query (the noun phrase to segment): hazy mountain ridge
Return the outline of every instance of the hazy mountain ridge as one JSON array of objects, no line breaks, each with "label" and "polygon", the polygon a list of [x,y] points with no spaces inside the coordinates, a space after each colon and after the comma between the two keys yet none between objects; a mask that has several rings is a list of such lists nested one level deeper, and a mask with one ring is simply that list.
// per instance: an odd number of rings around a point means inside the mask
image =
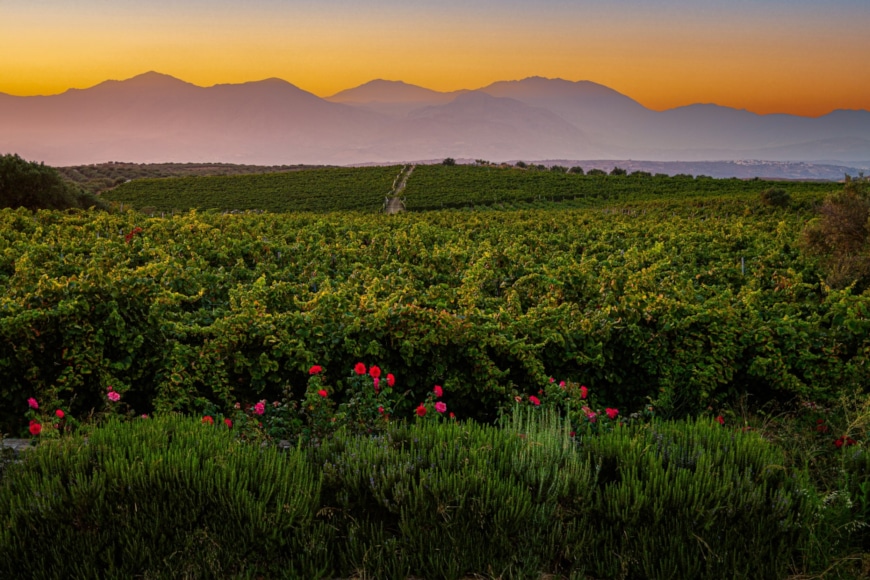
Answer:
[{"label": "hazy mountain ridge", "polygon": [[12,152],[53,165],[73,165],[119,160],[138,162],[223,162],[257,164],[363,164],[450,157],[483,158],[498,162],[513,159],[647,159],[651,161],[734,161],[745,159],[803,162],[825,161],[836,166],[863,168],[870,164],[870,111],[839,110],[815,119],[790,115],[764,115],[713,105],[691,105],[657,113],[611,88],[592,82],[533,77],[517,81],[501,81],[476,90],[443,93],[397,81],[375,80],[324,99],[280,79],[202,87],[153,71],[124,81],[106,81],[88,89],[73,89],[54,96],[18,97],[0,94],[0,152]]}]

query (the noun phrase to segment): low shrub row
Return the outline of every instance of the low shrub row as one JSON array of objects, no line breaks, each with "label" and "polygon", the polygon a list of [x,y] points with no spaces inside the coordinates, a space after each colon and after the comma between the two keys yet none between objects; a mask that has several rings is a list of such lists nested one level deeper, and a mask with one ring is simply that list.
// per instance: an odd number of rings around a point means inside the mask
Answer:
[{"label": "low shrub row", "polygon": [[[392,423],[374,437],[340,429],[326,438],[286,449],[243,441],[229,423],[164,415],[121,422],[115,418],[87,434],[45,440],[4,470],[0,490],[0,578],[53,578],[274,577],[459,578],[469,574],[506,578],[539,578],[543,572],[576,578],[780,578],[831,562],[807,560],[821,537],[834,542],[834,529],[861,527],[861,490],[870,486],[866,453],[859,447],[843,465],[852,495],[838,503],[818,493],[805,470],[789,466],[785,454],[755,433],[727,428],[713,421],[649,422],[592,430],[593,423],[574,428],[554,414],[519,409],[496,426],[450,420],[441,414],[428,414],[413,423]],[[846,534],[839,535],[839,553],[854,547]]]}]

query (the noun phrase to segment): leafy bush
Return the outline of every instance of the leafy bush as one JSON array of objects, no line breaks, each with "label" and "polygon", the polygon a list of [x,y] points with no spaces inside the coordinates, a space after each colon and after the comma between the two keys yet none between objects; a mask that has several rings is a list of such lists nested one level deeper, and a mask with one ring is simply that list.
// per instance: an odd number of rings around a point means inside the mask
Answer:
[{"label": "leafy bush", "polygon": [[766,205],[774,207],[787,207],[790,202],[790,197],[787,191],[781,188],[774,187],[763,190],[760,195],[761,202]]},{"label": "leafy bush", "polygon": [[870,200],[856,187],[847,186],[844,191],[828,196],[819,210],[820,217],[812,222],[804,229],[802,242],[810,254],[824,257],[823,266],[827,274],[827,283],[833,288],[842,288],[854,283],[858,294],[870,284]]},{"label": "leafy bush", "polygon": [[105,210],[106,205],[91,194],[85,193],[66,182],[56,170],[41,163],[29,162],[14,154],[0,155],[0,207],[16,208],[21,207],[31,210],[44,209],[61,209],[97,207]]},{"label": "leafy bush", "polygon": [[289,573],[298,577],[316,577],[330,560],[324,552],[325,528],[309,525],[319,498],[320,476],[310,469],[301,453],[293,450],[283,454],[275,449],[237,443],[227,428],[173,416],[122,423],[114,421],[91,432],[87,440],[77,437],[45,442],[27,453],[21,463],[10,465],[0,487],[0,578],[129,577],[225,577],[247,570],[273,575]]}]

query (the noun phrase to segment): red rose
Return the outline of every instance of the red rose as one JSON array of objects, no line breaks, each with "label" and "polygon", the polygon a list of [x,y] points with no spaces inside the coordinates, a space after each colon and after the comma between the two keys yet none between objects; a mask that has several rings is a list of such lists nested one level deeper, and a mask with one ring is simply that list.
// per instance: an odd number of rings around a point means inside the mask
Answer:
[{"label": "red rose", "polygon": [[378,379],[381,374],[381,370],[378,366],[372,365],[369,370],[369,375],[374,379]]},{"label": "red rose", "polygon": [[441,386],[437,385],[433,388],[433,394],[434,392],[436,398],[439,398],[443,396],[443,390]]},{"label": "red rose", "polygon": [[615,419],[618,414],[618,410],[614,408],[607,408],[606,407],[605,412],[609,419],[613,420],[614,419]]},{"label": "red rose", "polygon": [[425,416],[427,412],[426,408],[422,402],[416,409],[415,411],[418,416],[421,417]]},{"label": "red rose", "polygon": [[366,366],[361,362],[360,362],[355,365],[354,369],[355,373],[359,375],[363,375],[366,374]]},{"label": "red rose", "polygon": [[309,372],[310,375],[314,375],[318,374],[322,371],[322,367],[319,365],[312,365],[314,366],[310,367]]},{"label": "red rose", "polygon": [[324,398],[326,398],[328,395],[327,391],[323,389],[322,389],[318,391],[318,395]]},{"label": "red rose", "polygon": [[233,425],[231,420],[227,418],[225,418],[224,421],[225,425],[229,428],[232,428]]},{"label": "red rose", "polygon": [[61,419],[64,418],[65,414],[63,410],[58,409],[55,413],[56,416]]},{"label": "red rose", "polygon": [[394,375],[388,373],[386,378],[387,382],[387,384],[391,387],[393,387],[395,383],[395,379]]},{"label": "red rose", "polygon": [[585,386],[581,386],[580,389],[581,399],[586,399],[588,394],[588,388]]},{"label": "red rose", "polygon": [[212,417],[210,416],[204,416],[202,419],[202,423],[205,424],[213,425],[214,421]]},{"label": "red rose", "polygon": [[721,425],[724,425],[725,422],[723,417],[720,415],[718,416],[717,416],[715,420]]},{"label": "red rose", "polygon": [[39,435],[42,429],[42,426],[34,421],[31,421],[29,428],[31,435],[35,436]]},{"label": "red rose", "polygon": [[533,395],[531,396],[529,396],[529,403],[530,401],[533,405],[538,406],[540,405],[540,400],[536,397]]}]

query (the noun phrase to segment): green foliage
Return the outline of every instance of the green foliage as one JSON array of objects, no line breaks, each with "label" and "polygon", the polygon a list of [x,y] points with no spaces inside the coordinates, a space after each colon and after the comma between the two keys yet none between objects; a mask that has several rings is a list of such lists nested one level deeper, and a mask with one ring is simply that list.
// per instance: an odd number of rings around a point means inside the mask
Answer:
[{"label": "green foliage", "polygon": [[762,191],[760,195],[761,202],[765,205],[776,207],[787,207],[790,202],[790,197],[787,191],[779,187],[772,187]]},{"label": "green foliage", "polygon": [[298,171],[265,174],[148,179],[138,179],[121,185],[102,196],[109,201],[122,202],[140,209],[147,207],[153,212],[163,212],[216,209],[223,211],[261,210],[273,212],[308,211],[321,212],[350,210],[376,212],[381,208],[385,195],[391,191],[394,177],[401,166],[383,167],[306,169]]},{"label": "green foliage", "polygon": [[113,422],[90,433],[88,439],[70,438],[48,442],[27,453],[21,463],[10,466],[0,488],[0,513],[4,514],[0,535],[0,576],[6,578],[123,577],[228,577],[244,571],[314,578],[330,561],[319,544],[327,539],[323,528],[310,524],[319,499],[320,477],[296,450],[286,452],[235,443],[228,429],[170,416],[123,423]]},{"label": "green foliage", "polygon": [[265,166],[222,163],[152,163],[148,164],[110,161],[106,163],[63,167],[58,167],[57,171],[68,181],[92,194],[99,194],[133,179],[222,175],[240,175],[285,172],[312,168],[312,166],[298,165]]},{"label": "green foliage", "polygon": [[[377,437],[360,437],[342,429],[316,446],[286,451],[236,442],[227,428],[172,416],[110,424],[92,431],[87,440],[77,437],[45,442],[10,467],[0,486],[0,573],[5,577],[200,577],[205,576],[457,578],[478,574],[507,578],[539,578],[541,574],[603,578],[780,578],[795,570],[823,570],[830,561],[818,561],[818,568],[801,568],[812,533],[834,533],[829,500],[818,499],[801,468],[788,467],[785,456],[755,433],[731,429],[709,421],[655,422],[579,436],[554,414],[528,408],[514,413],[496,426],[450,421],[393,424]],[[856,460],[855,474],[866,468],[866,460]]]},{"label": "green foliage", "polygon": [[[601,170],[591,170],[584,176],[582,170],[565,172],[560,169],[545,171],[532,171],[519,167],[505,167],[466,165],[448,168],[441,165],[417,165],[404,191],[408,211],[489,206],[503,207],[508,204],[555,202],[569,202],[575,207],[604,207],[619,203],[630,203],[644,201],[667,201],[684,205],[693,201],[708,200],[712,197],[747,200],[753,194],[757,195],[771,183],[762,181],[754,182],[726,179],[696,180],[670,177],[626,178],[625,172],[609,175]],[[822,195],[829,192],[831,184],[795,182],[782,184],[790,193]]]},{"label": "green foliage", "polygon": [[604,405],[632,413],[654,401],[657,412],[679,417],[749,392],[760,400],[801,396],[824,401],[868,384],[870,332],[867,297],[818,287],[819,271],[794,248],[804,217],[796,212],[745,214],[746,205],[710,199],[695,203],[648,205],[629,210],[402,214],[386,222],[377,215],[189,215],[148,219],[134,213],[67,216],[6,210],[0,216],[0,431],[26,435],[26,401],[30,396],[82,418],[107,408],[106,392],[110,385],[135,414],[157,410],[203,411],[206,401],[227,415],[236,402],[269,401],[303,398],[310,365],[321,364],[336,373],[336,405],[346,401],[344,374],[359,360],[375,362],[394,373],[408,396],[395,412],[408,414],[436,383],[451,393],[451,411],[489,421],[519,392],[533,394],[548,376],[588,385]]},{"label": "green foliage", "polygon": [[855,283],[855,292],[859,293],[870,286],[870,199],[862,190],[850,183],[843,191],[827,196],[819,211],[820,216],[805,228],[802,241],[805,248],[811,255],[817,255],[823,258],[823,267],[826,271],[828,284],[835,288],[843,288]]},{"label": "green foliage", "polygon": [[88,194],[81,191],[65,182],[56,170],[41,163],[29,162],[14,154],[0,155],[0,208],[25,208],[30,210],[47,209],[69,209],[74,208],[85,209],[92,207],[105,208],[105,204]]},{"label": "green foliage", "polygon": [[609,175],[614,176],[623,176],[627,175],[627,171],[624,169],[617,166],[614,166]]}]

